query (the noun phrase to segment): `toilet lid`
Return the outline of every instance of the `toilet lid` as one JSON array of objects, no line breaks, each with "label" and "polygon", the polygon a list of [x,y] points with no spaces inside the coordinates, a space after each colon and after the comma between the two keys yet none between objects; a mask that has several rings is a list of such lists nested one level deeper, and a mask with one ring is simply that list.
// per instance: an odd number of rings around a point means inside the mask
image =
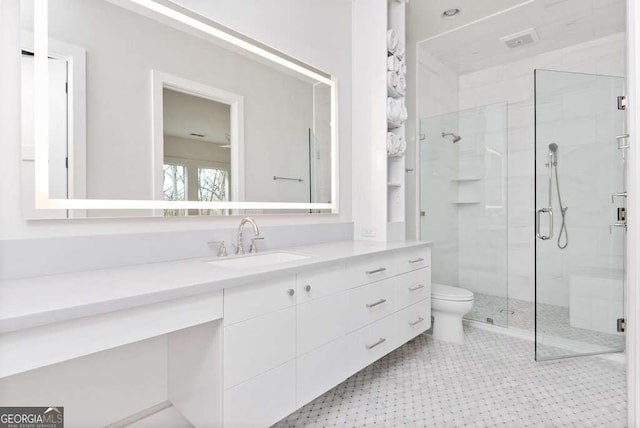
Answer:
[{"label": "toilet lid", "polygon": [[432,283],[431,297],[436,298],[444,300],[457,301],[468,301],[473,300],[474,294],[470,291],[462,288],[445,285],[441,284]]}]

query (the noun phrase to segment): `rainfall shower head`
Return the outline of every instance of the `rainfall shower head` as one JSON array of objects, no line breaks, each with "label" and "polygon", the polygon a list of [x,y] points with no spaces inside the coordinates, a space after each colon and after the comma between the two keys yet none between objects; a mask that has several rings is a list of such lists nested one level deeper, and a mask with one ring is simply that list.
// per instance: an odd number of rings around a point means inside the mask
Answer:
[{"label": "rainfall shower head", "polygon": [[548,145],[549,149],[552,153],[556,153],[558,149],[558,145],[556,143],[552,143]]},{"label": "rainfall shower head", "polygon": [[452,133],[448,133],[442,132],[442,134],[441,134],[443,138],[447,136],[449,136],[453,137],[453,143],[455,143],[459,142],[462,138],[462,137]]}]

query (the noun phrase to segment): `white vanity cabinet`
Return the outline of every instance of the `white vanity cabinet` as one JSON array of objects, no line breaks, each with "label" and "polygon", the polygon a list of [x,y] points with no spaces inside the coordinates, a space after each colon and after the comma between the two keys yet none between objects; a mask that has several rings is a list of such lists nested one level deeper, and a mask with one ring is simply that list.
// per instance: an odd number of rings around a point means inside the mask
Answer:
[{"label": "white vanity cabinet", "polygon": [[427,246],[386,252],[309,268],[276,280],[231,288],[224,293],[223,369],[224,388],[223,421],[225,427],[266,426],[273,424],[430,327],[430,250]]},{"label": "white vanity cabinet", "polygon": [[224,427],[249,426],[267,426],[295,410],[296,400],[295,368],[296,346],[296,282],[295,273],[281,278],[228,289],[224,291],[223,354],[223,423]]},{"label": "white vanity cabinet", "polygon": [[[31,389],[38,388],[51,400],[69,407],[69,426],[121,426],[154,413],[153,419],[176,415],[195,427],[266,427],[272,425],[430,327],[430,250],[427,243],[343,241],[289,249],[293,253],[305,256],[297,261],[244,269],[223,268],[206,258],[39,277],[0,282],[0,385],[22,402],[32,401]],[[97,401],[79,394],[89,386],[102,390],[105,398]],[[51,381],[40,386],[40,378],[59,378],[68,372],[63,388]],[[162,417],[155,411],[168,403],[172,405]]]}]

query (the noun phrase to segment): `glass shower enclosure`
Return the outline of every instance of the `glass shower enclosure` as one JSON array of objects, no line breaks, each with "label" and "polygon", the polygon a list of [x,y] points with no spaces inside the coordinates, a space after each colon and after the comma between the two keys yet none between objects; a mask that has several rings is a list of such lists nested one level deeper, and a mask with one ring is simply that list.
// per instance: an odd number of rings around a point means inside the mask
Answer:
[{"label": "glass shower enclosure", "polygon": [[432,249],[432,281],[436,283],[464,288],[474,292],[474,308],[465,318],[507,327],[509,314],[507,287],[507,246],[508,242],[507,213],[507,103],[489,105],[421,119],[420,124],[420,216],[421,239],[435,242]]},{"label": "glass shower enclosure", "polygon": [[624,111],[618,109],[617,97],[624,93],[624,78],[618,77],[543,70],[535,70],[536,220],[535,282],[536,360],[543,360],[620,351],[624,350],[624,333],[618,331],[618,320],[624,318],[624,253],[626,228],[625,207],[626,201]]}]

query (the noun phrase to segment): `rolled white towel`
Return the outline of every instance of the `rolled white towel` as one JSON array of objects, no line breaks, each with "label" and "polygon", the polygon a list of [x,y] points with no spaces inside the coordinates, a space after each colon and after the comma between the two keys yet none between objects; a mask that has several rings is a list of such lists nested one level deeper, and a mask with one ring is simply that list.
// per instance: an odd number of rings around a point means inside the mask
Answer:
[{"label": "rolled white towel", "polygon": [[393,55],[391,55],[387,57],[387,71],[395,71],[399,68],[398,59],[398,58]]},{"label": "rolled white towel", "polygon": [[400,40],[399,36],[396,30],[390,29],[387,33],[387,48],[389,52],[394,53],[396,50],[399,44]]},{"label": "rolled white towel", "polygon": [[404,60],[406,51],[405,50],[405,46],[403,42],[399,41],[397,46],[393,53],[396,56],[400,59]]},{"label": "rolled white towel", "polygon": [[391,157],[398,157],[404,155],[406,148],[406,141],[404,137],[399,136],[392,132],[388,132],[387,139],[387,155]]},{"label": "rolled white towel", "polygon": [[398,72],[402,74],[406,74],[407,69],[406,68],[406,62],[404,58],[400,59],[398,59]]},{"label": "rolled white towel", "polygon": [[402,98],[405,94],[405,93],[400,91],[398,88],[399,87],[388,88],[388,96],[389,96],[396,99]]},{"label": "rolled white towel", "polygon": [[388,128],[392,129],[400,127],[407,119],[408,115],[406,107],[404,104],[404,98],[400,98],[396,99],[389,97],[387,101],[387,116]]},{"label": "rolled white towel", "polygon": [[401,113],[401,106],[397,101],[397,100],[391,97],[388,97],[387,102],[387,118],[389,122],[391,122],[396,121],[399,117]]},{"label": "rolled white towel", "polygon": [[396,153],[396,156],[403,156],[406,151],[406,140],[404,137],[400,136],[399,138],[398,136],[398,149]]},{"label": "rolled white towel", "polygon": [[406,82],[406,78],[404,74],[398,74],[397,80],[397,84],[395,86],[396,91],[400,96],[404,96],[406,93],[406,88],[407,84]]},{"label": "rolled white towel", "polygon": [[398,73],[394,71],[388,71],[387,74],[387,88],[389,91],[393,91],[397,87],[399,83],[400,77]]},{"label": "rolled white towel", "polygon": [[404,99],[402,99],[402,103],[401,105],[399,119],[401,123],[405,123],[408,118],[408,111],[405,104],[404,103]]},{"label": "rolled white towel", "polygon": [[386,145],[387,149],[387,153],[389,156],[393,156],[397,149],[399,145],[398,136],[392,132],[388,132],[387,137]]}]

